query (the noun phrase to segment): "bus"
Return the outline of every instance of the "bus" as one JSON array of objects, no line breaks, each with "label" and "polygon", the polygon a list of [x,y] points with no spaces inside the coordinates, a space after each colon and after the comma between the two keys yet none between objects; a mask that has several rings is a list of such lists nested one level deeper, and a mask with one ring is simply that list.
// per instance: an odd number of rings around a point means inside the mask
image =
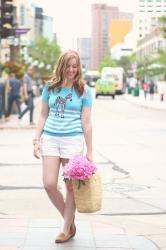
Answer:
[{"label": "bus", "polygon": [[121,67],[104,67],[103,69],[102,67],[101,78],[103,79],[107,79],[113,81],[114,85],[115,83],[116,90],[116,94],[123,94],[125,92],[124,77],[124,69]]}]

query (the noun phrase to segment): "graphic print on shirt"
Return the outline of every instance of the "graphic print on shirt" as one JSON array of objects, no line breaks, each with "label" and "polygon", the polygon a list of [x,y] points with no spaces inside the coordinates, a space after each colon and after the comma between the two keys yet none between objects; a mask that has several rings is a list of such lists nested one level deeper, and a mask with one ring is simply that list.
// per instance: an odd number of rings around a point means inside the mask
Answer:
[{"label": "graphic print on shirt", "polygon": [[55,115],[55,116],[59,117],[60,116],[62,118],[64,118],[64,112],[67,100],[73,101],[72,100],[72,93],[69,93],[68,95],[63,98],[64,97],[59,96],[56,98],[55,103],[54,105],[56,110]]}]

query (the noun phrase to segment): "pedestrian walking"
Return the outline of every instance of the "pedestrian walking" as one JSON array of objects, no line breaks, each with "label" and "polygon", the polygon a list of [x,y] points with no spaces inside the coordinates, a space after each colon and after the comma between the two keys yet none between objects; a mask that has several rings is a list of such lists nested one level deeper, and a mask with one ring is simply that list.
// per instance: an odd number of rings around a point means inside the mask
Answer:
[{"label": "pedestrian walking", "polygon": [[29,115],[30,125],[32,125],[34,124],[33,119],[34,103],[33,85],[32,74],[33,76],[33,67],[31,66],[29,66],[27,70],[27,73],[24,75],[23,80],[23,93],[27,106],[21,113],[19,117],[20,120],[25,114],[26,113],[29,111]]},{"label": "pedestrian walking", "polygon": [[3,121],[2,118],[4,115],[6,119],[6,115],[5,100],[5,81],[1,75],[0,76],[0,122]]},{"label": "pedestrian walking", "polygon": [[13,104],[14,102],[16,103],[19,116],[20,116],[21,112],[20,105],[20,94],[21,84],[21,80],[17,79],[15,73],[11,73],[8,86],[8,104],[7,117],[9,117],[11,113]]},{"label": "pedestrian walking", "polygon": [[149,85],[148,82],[145,81],[143,84],[144,97],[146,101],[147,98],[147,94],[149,89]]},{"label": "pedestrian walking", "polygon": [[150,100],[153,100],[154,99],[155,85],[153,81],[151,79],[150,81],[149,88]]},{"label": "pedestrian walking", "polygon": [[92,161],[92,136],[91,113],[92,99],[90,87],[84,84],[82,77],[82,72],[80,58],[77,52],[69,50],[60,56],[56,66],[52,81],[49,84],[45,85],[42,94],[42,103],[41,112],[37,126],[33,142],[34,146],[34,155],[37,159],[42,155],[43,171],[43,181],[45,189],[52,203],[58,210],[63,218],[63,225],[60,234],[58,234],[55,240],[56,243],[63,243],[74,237],[76,230],[74,221],[75,217],[75,203],[73,193],[72,184],[70,180],[65,181],[66,193],[65,200],[58,187],[58,180],[60,165],[63,168],[70,158],[77,155],[83,155],[86,148],[86,156],[89,161]]}]

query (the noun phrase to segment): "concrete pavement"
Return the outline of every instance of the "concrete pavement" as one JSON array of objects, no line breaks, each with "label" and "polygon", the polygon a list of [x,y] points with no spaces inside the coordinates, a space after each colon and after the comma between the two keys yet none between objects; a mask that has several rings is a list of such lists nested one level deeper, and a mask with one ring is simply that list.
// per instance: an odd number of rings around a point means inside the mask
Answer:
[{"label": "concrete pavement", "polygon": [[[33,217],[26,216],[27,209],[26,207],[24,215],[20,216],[18,212],[13,213],[13,216],[6,216],[1,214],[0,223],[0,250],[43,250],[64,249],[68,250],[73,249],[83,250],[82,249],[92,250],[96,249],[101,250],[105,249],[114,250],[158,250],[156,249],[166,250],[166,223],[165,210],[160,210],[154,207],[153,213],[148,204],[143,203],[141,208],[136,199],[132,201],[129,196],[125,198],[122,193],[123,206],[119,208],[118,198],[119,194],[114,195],[106,184],[111,179],[124,179],[124,188],[140,188],[133,183],[129,184],[125,183],[125,179],[128,173],[126,172],[113,170],[113,166],[102,167],[103,178],[105,182],[103,186],[103,209],[97,213],[91,214],[81,214],[77,213],[76,218],[77,233],[74,239],[64,244],[55,244],[54,241],[55,235],[60,231],[60,219],[52,214],[45,218],[36,215]],[[30,128],[34,129],[34,127],[29,125],[28,114],[20,122],[14,114],[10,121],[2,123],[0,129],[26,129]],[[128,100],[133,103],[137,100],[141,106],[144,101],[142,97],[137,97],[127,96]],[[112,213],[113,210],[116,211],[116,207],[122,212],[118,214]],[[131,208],[132,212],[135,206],[135,214],[127,213]],[[38,106],[36,106],[35,113],[36,118],[38,114]],[[98,163],[104,161],[98,157],[96,157]],[[139,209],[145,211],[145,215],[139,213]],[[0,190],[3,192],[3,182],[1,182]],[[3,196],[1,196],[1,205],[3,205]],[[118,188],[112,183],[111,188]],[[18,205],[13,204],[15,208]],[[22,195],[26,192],[23,190]],[[108,181],[105,177],[109,177]],[[15,200],[13,196],[13,202]]]},{"label": "concrete pavement", "polygon": [[98,219],[93,221],[93,220],[90,221],[86,219],[77,221],[76,224],[77,232],[76,237],[65,243],[61,244],[55,244],[54,241],[56,235],[59,231],[60,223],[58,220],[52,219],[33,219],[11,218],[9,219],[0,219],[0,250],[52,250],[56,249],[73,250],[105,250],[130,250],[155,250],[160,249],[151,240],[147,238],[142,235],[134,235],[131,233],[126,232],[126,229],[122,227],[117,227],[110,224],[106,222],[98,222]]},{"label": "concrete pavement", "polygon": [[139,96],[133,96],[130,94],[125,94],[124,97],[125,100],[133,104],[138,105],[144,108],[146,108],[162,111],[166,111],[166,100],[162,101],[160,101],[160,97],[159,94],[154,94],[152,101],[150,98],[150,96],[151,95],[147,94],[147,98],[145,101],[144,95],[142,89]]},{"label": "concrete pavement", "polygon": [[[0,122],[0,129],[34,129],[35,125],[30,125],[29,120],[29,110],[23,117],[20,121],[18,118],[18,115],[16,114],[10,115],[10,119],[9,117],[7,121],[4,117],[3,117]],[[36,97],[34,101],[35,106],[34,113],[34,121],[36,124],[37,120],[40,110],[40,97]],[[22,103],[21,110],[23,110],[25,106],[24,103],[23,105]]]},{"label": "concrete pavement", "polygon": [[[166,101],[165,99],[162,103],[160,100],[159,94],[154,94],[153,100],[150,100],[150,96],[148,95],[147,94],[147,98],[145,101],[144,96],[142,89],[139,96],[132,96],[131,94],[127,94],[123,95],[123,98],[127,101],[135,105],[137,105],[144,108],[147,108],[166,112]],[[4,128],[13,129],[22,129],[20,128],[26,129],[30,129],[36,127],[32,125],[29,125],[29,112],[22,118],[24,119],[18,120],[18,119],[17,115],[11,115],[10,119],[7,121],[6,122],[4,118],[0,123],[0,129],[6,129]],[[35,109],[34,113],[35,123],[37,120],[37,118],[39,114],[40,98],[41,97],[39,97],[35,99]]]}]

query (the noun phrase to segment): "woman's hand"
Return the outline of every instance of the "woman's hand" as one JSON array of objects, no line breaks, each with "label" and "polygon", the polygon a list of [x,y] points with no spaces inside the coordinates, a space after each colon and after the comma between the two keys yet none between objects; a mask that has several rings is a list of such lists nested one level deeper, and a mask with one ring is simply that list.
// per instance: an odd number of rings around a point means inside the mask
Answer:
[{"label": "woman's hand", "polygon": [[92,152],[87,152],[86,154],[86,158],[91,162],[93,162],[93,157]]},{"label": "woman's hand", "polygon": [[40,159],[41,156],[40,151],[40,143],[36,143],[34,146],[33,155],[36,157],[34,158]]}]

